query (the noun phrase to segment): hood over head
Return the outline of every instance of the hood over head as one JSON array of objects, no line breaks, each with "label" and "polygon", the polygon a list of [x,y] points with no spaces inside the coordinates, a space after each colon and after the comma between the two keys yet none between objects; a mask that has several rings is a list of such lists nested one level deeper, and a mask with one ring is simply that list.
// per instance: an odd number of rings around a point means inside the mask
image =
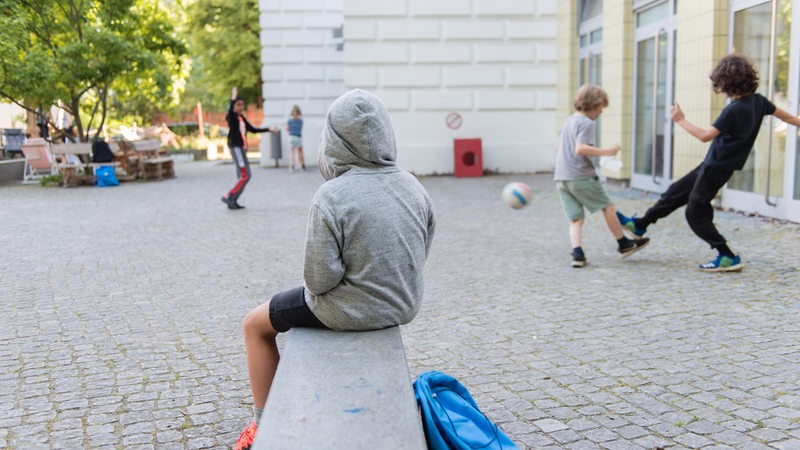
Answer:
[{"label": "hood over head", "polygon": [[339,176],[353,168],[377,169],[386,167],[395,166],[396,154],[395,138],[388,112],[378,97],[367,91],[356,89],[341,96],[331,104],[325,122],[321,137],[319,163],[320,171],[325,179],[329,180]]}]

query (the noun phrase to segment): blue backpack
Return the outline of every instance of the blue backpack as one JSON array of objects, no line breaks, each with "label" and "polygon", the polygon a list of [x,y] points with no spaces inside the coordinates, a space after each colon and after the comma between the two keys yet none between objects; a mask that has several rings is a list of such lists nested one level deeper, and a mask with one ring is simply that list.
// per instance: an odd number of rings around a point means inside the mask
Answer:
[{"label": "blue backpack", "polygon": [[95,169],[95,173],[97,182],[96,183],[98,187],[113,186],[119,186],[119,182],[116,176],[115,172],[114,167],[110,166],[100,166]]},{"label": "blue backpack", "polygon": [[456,378],[437,371],[430,371],[420,375],[414,383],[415,395],[422,414],[424,428],[429,449],[434,450],[469,450],[476,449],[499,450],[517,450],[518,448],[502,430],[482,413],[465,387]]}]

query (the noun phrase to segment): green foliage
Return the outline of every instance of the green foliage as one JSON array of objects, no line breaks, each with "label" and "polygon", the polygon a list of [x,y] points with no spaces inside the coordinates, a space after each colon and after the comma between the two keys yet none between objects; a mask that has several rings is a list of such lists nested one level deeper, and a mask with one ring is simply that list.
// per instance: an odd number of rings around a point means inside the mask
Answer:
[{"label": "green foliage", "polygon": [[154,0],[0,0],[0,96],[25,105],[40,105],[46,108],[60,100],[75,118],[75,124],[82,138],[87,139],[89,128],[101,128],[110,112],[119,118],[125,116],[143,117],[158,107],[166,108],[177,101],[176,87],[180,85],[186,48],[176,31],[167,10]]},{"label": "green foliage", "polygon": [[43,186],[56,185],[60,185],[63,180],[63,176],[60,172],[56,174],[49,175],[43,176],[40,180],[40,185]]},{"label": "green foliage", "polygon": [[193,111],[199,101],[205,108],[216,109],[222,109],[227,107],[227,100],[230,96],[230,88],[225,93],[209,79],[209,73],[204,69],[202,58],[198,56],[193,56],[191,63],[191,69],[188,76],[185,89],[181,97],[181,102],[178,108],[182,111]]},{"label": "green foliage", "polygon": [[196,0],[186,5],[188,39],[193,60],[193,64],[187,88],[186,102],[203,101],[217,105],[225,105],[233,86],[239,86],[239,95],[251,103],[260,102],[262,89],[260,51],[259,9],[257,0]]}]

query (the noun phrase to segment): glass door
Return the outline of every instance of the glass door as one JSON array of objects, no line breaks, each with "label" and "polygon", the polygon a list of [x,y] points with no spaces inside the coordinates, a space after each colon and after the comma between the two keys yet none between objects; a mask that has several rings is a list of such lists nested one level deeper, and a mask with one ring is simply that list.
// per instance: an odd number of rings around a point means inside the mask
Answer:
[{"label": "glass door", "polygon": [[673,103],[675,47],[675,30],[674,1],[665,1],[636,12],[635,76],[634,97],[634,118],[631,186],[635,188],[662,193],[669,185],[672,177],[672,147],[673,127],[667,113],[668,107]]},{"label": "glass door", "polygon": [[[786,168],[785,173],[786,211],[785,218],[800,223],[800,129],[793,127],[785,127],[786,151]],[[794,27],[791,31],[788,43],[788,48],[781,48],[786,39],[779,39],[778,50],[780,56],[784,50],[790,55],[788,78],[788,112],[795,115],[800,114],[800,27]],[[783,6],[783,10],[779,13],[780,21],[785,22],[788,17],[789,22],[800,23],[800,6],[792,7],[791,3]],[[793,8],[786,12],[785,8]]]},{"label": "glass door", "polygon": [[[757,92],[767,97],[778,107],[796,115],[798,94],[798,30],[792,30],[792,15],[798,15],[797,8],[792,9],[792,0],[737,0],[732,3],[730,49],[750,57],[758,71],[761,82]],[[790,127],[772,116],[764,117],[759,134],[743,170],[735,172],[723,193],[723,206],[778,218],[787,218],[792,215],[800,217],[794,191],[797,184],[797,143],[796,128]]]}]

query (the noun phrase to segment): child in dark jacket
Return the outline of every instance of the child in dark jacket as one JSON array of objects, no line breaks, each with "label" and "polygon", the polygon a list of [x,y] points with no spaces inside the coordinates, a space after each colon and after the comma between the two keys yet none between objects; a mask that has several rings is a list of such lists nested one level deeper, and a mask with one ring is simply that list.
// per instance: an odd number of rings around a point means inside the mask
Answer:
[{"label": "child in dark jacket", "polygon": [[251,125],[243,115],[245,108],[244,100],[237,95],[238,91],[234,86],[226,117],[229,129],[228,140],[228,145],[235,165],[238,181],[231,191],[222,197],[222,201],[227,204],[228,208],[233,210],[245,208],[238,203],[238,199],[251,178],[251,172],[249,162],[247,158],[247,144],[246,133],[251,132],[255,133],[272,132],[276,131],[269,128],[257,128]]}]

